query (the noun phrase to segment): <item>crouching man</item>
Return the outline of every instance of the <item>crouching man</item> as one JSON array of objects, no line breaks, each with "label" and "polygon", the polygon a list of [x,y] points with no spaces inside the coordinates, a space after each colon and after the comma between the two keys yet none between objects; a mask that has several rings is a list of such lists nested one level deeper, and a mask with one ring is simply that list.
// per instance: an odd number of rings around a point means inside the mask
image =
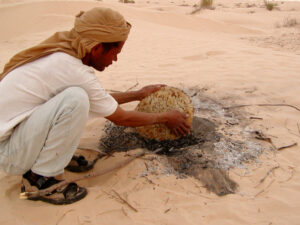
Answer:
[{"label": "crouching man", "polygon": [[[104,117],[118,125],[134,127],[159,123],[165,123],[176,135],[183,135],[189,132],[190,128],[185,121],[185,115],[177,111],[161,113],[146,113],[123,110],[118,104],[139,100],[160,89],[164,85],[153,85],[147,86],[137,91],[130,92],[109,94],[102,88],[92,68],[103,72],[113,61],[117,61],[117,56],[121,51],[129,33],[131,26],[118,12],[105,8],[94,8],[86,12],[80,12],[76,17],[74,27],[69,31],[56,33],[38,45],[18,53],[6,64],[0,79],[0,168],[9,174],[22,175],[22,190],[27,192],[45,189],[59,182],[54,176],[63,174],[65,169],[71,161],[77,147],[88,118],[89,111],[100,117]],[[72,183],[65,187],[43,196],[29,198],[33,200],[41,200],[55,204],[68,204],[79,200],[86,196],[87,192],[85,188]]]}]

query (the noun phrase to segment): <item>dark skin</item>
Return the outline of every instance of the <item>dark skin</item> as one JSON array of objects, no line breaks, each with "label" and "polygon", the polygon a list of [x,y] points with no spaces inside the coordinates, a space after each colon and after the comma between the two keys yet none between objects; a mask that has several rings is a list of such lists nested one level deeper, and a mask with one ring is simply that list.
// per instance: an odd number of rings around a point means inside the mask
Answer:
[{"label": "dark skin", "polygon": [[[190,126],[186,122],[186,115],[175,110],[167,112],[159,113],[148,113],[133,111],[127,111],[123,110],[119,105],[115,112],[111,115],[105,118],[118,125],[134,127],[154,124],[163,123],[169,128],[178,136],[183,136],[190,133]],[[121,51],[123,47],[125,42],[121,42],[117,47],[113,47],[106,52],[101,43],[96,46],[92,48],[91,52],[87,54],[82,60],[84,64],[92,67],[99,71],[104,71],[106,67],[107,67],[118,60],[117,56]],[[132,101],[139,101],[146,97],[152,93],[157,91],[166,85],[158,84],[156,85],[152,85],[146,86],[137,91],[124,92],[112,93],[111,94],[119,104],[126,103]]]}]

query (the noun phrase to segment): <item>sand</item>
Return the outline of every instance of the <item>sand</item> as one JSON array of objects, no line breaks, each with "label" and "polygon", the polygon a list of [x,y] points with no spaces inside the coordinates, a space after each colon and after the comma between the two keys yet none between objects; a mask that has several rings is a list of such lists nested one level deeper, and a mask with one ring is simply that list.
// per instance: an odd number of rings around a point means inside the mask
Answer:
[{"label": "sand", "polygon": [[[40,42],[57,30],[67,30],[72,27],[74,15],[81,10],[86,10],[96,6],[111,7],[121,12],[133,25],[132,32],[117,62],[103,72],[97,74],[102,85],[108,90],[117,90],[124,91],[138,83],[136,88],[155,83],[163,83],[176,87],[188,89],[197,86],[203,95],[226,106],[250,104],[288,104],[300,108],[299,90],[300,58],[300,2],[277,2],[277,8],[268,12],[263,6],[263,1],[252,1],[234,0],[214,1],[214,10],[206,9],[192,15],[193,7],[199,1],[187,0],[183,1],[175,0],[170,1],[136,0],[134,4],[124,4],[117,1],[94,1],[90,0],[72,1],[50,1],[0,0],[0,67],[1,71],[10,57],[19,51]],[[65,224],[131,224],[143,225],[150,224],[253,224],[272,225],[299,224],[300,198],[300,145],[276,152],[272,151],[269,143],[259,142],[266,150],[256,161],[245,163],[243,168],[231,168],[228,175],[240,186],[235,193],[220,197],[208,191],[201,182],[191,177],[179,180],[174,174],[158,173],[142,176],[146,169],[145,164],[149,160],[137,159],[126,166],[101,177],[84,180],[79,183],[88,188],[89,194],[85,199],[71,205],[63,206],[55,206],[40,202],[33,202],[19,199],[21,176],[9,176],[0,172],[0,224],[10,225],[21,224]],[[289,106],[251,106],[238,109],[243,115],[262,118],[251,120],[250,129],[259,130],[272,139],[275,146],[279,147],[300,142],[300,112]],[[81,141],[81,146],[97,148],[105,123],[104,118],[90,120]],[[94,172],[100,171],[129,157],[123,152],[117,152],[114,157],[100,159],[94,168]],[[138,212],[119,201],[113,190],[126,199]],[[134,109],[138,102],[123,105],[125,109]],[[65,179],[71,179],[80,175],[65,172]],[[152,163],[159,167],[161,160],[153,159]],[[293,18],[297,22],[293,26]]]}]

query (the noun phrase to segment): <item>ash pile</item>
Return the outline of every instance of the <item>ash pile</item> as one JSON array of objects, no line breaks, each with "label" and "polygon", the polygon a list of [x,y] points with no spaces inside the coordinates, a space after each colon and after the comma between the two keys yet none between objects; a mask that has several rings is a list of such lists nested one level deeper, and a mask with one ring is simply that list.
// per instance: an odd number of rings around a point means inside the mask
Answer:
[{"label": "ash pile", "polygon": [[[205,96],[201,90],[197,89],[188,89],[184,91],[191,97],[195,111],[193,119],[193,125],[190,135],[174,140],[159,141],[146,139],[140,136],[134,128],[123,127],[107,122],[104,129],[104,134],[100,140],[100,149],[109,154],[118,151],[127,151],[139,148],[144,148],[152,151],[158,149],[163,149],[159,152],[161,160],[159,162],[164,164],[165,168],[161,173],[168,175],[173,174],[180,178],[191,176],[199,180],[208,190],[213,192],[220,196],[237,192],[238,184],[229,177],[228,172],[230,168],[247,168],[247,163],[252,162],[259,162],[258,157],[263,153],[263,147],[253,139],[253,131],[249,126],[250,120],[246,118],[245,113],[228,111],[224,109],[223,105],[211,98]],[[141,176],[147,176],[151,171],[151,167],[150,170],[144,172]],[[157,169],[152,168],[152,172]]]}]

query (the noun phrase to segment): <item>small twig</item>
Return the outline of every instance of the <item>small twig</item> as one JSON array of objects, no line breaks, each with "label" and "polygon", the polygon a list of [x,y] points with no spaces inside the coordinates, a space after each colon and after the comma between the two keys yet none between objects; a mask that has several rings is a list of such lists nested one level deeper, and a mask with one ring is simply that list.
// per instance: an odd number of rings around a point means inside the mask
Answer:
[{"label": "small twig", "polygon": [[149,169],[149,168],[146,162],[144,162],[147,172]]},{"label": "small twig", "polygon": [[[142,156],[146,154],[146,150],[145,152],[144,150],[140,152],[119,163],[103,170],[97,173],[91,173],[74,179],[69,181],[66,180],[51,186],[48,188],[44,189],[34,192],[24,192],[20,194],[20,198],[22,199],[26,199],[29,197],[37,197],[39,196],[48,194],[52,192],[56,189],[69,184],[75,182],[92,177],[100,176],[108,173],[112,171],[123,167],[135,159]],[[163,148],[160,148],[149,154],[155,153],[154,154],[159,152],[163,150]]]},{"label": "small twig", "polygon": [[292,147],[297,146],[297,143],[296,142],[290,145],[279,147],[278,150],[281,150]]},{"label": "small twig", "polygon": [[289,133],[294,135],[298,137],[300,137],[300,135],[296,134],[290,129],[287,127],[287,125],[288,119],[286,119],[284,123],[285,128],[287,129]]},{"label": "small twig", "polygon": [[289,133],[298,137],[300,137],[300,135],[297,134],[293,132],[289,129],[288,130]]},{"label": "small twig", "polygon": [[129,216],[128,215],[124,208],[122,206],[122,212],[123,212],[125,216]]},{"label": "small twig", "polygon": [[164,213],[167,213],[172,209],[170,208],[166,210],[165,209]]},{"label": "small twig", "polygon": [[120,91],[111,89],[107,89],[107,91],[117,93],[122,92]]},{"label": "small twig", "polygon": [[136,84],[126,90],[125,92],[127,92],[131,90],[139,85],[139,82],[137,80]]},{"label": "small twig", "polygon": [[286,182],[292,179],[294,175],[295,169],[296,168],[291,167],[291,172],[292,170],[291,175],[285,182]]},{"label": "small twig", "polygon": [[288,167],[291,169],[291,174],[288,179],[281,181],[279,181],[279,183],[283,183],[288,181],[292,179],[294,175],[295,169],[295,167],[291,166]]},{"label": "small twig", "polygon": [[202,7],[201,5],[197,6],[190,14],[192,15],[200,11],[201,11]]},{"label": "small twig", "polygon": [[102,147],[101,146],[105,148],[103,149],[109,149],[107,145],[102,142],[100,142],[100,146],[98,147]]},{"label": "small twig", "polygon": [[143,177],[151,184],[155,184],[154,185],[156,184],[150,179],[146,176]]},{"label": "small twig", "polygon": [[262,132],[258,131],[256,131],[254,132],[256,136],[254,137],[259,140],[265,141],[271,144],[274,150],[277,150],[277,148],[274,144],[271,138],[267,137],[265,137],[265,136]]},{"label": "small twig", "polygon": [[190,96],[192,98],[198,94],[199,92],[200,94],[200,90],[198,90]]},{"label": "small twig", "polygon": [[120,196],[120,194],[113,189],[112,190],[122,202],[130,207],[130,208],[136,212],[138,212],[138,210],[132,206],[132,205],[127,202],[129,201],[127,201],[123,198]]},{"label": "small twig", "polygon": [[74,211],[74,209],[69,209],[71,210],[66,211],[58,220],[56,223],[56,225],[58,225],[60,222],[65,216],[68,212]]},{"label": "small twig", "polygon": [[248,119],[252,119],[263,120],[263,118],[259,117],[252,117],[252,116]]},{"label": "small twig", "polygon": [[[126,90],[125,92],[127,92],[131,90],[140,84],[139,83],[137,80],[136,84]],[[111,89],[107,89],[107,91],[115,93],[120,93],[121,91]]]},{"label": "small twig", "polygon": [[265,189],[263,189],[256,194],[255,195],[254,197],[258,197],[257,196],[265,191]]},{"label": "small twig", "polygon": [[272,185],[275,180],[274,178],[266,187],[265,189],[267,189]]},{"label": "small twig", "polygon": [[275,166],[273,167],[268,171],[264,177],[260,179],[259,183],[254,187],[256,187],[265,181],[265,180],[275,169],[279,168],[279,166]]},{"label": "small twig", "polygon": [[106,174],[116,169],[118,169],[126,165],[132,161],[133,160],[145,154],[145,150],[141,152],[136,154],[132,156],[124,161],[119,163],[104,170],[94,174],[92,173],[85,175],[81,177],[76,178],[70,181],[66,181],[66,180],[59,183],[51,186],[51,187],[35,192],[29,192],[21,193],[20,195],[24,197],[24,196],[29,197],[35,197],[51,193],[53,191],[58,188],[69,184],[70,183],[85,179],[87,178],[99,176]]},{"label": "small twig", "polygon": [[158,153],[163,150],[163,148],[159,148],[154,151],[149,153],[150,154],[154,154]]},{"label": "small twig", "polygon": [[240,105],[225,107],[223,108],[226,109],[238,108],[242,107],[255,106],[284,106],[293,108],[297,110],[298,111],[300,111],[300,109],[299,108],[292,105],[286,104],[248,104],[246,105]]},{"label": "small twig", "polygon": [[256,197],[262,193],[268,188],[270,187],[275,180],[274,178],[266,187],[266,188],[263,189],[257,193],[254,197]]},{"label": "small twig", "polygon": [[259,106],[284,106],[293,108],[297,110],[298,111],[300,111],[300,109],[298,107],[288,104],[256,104]]},{"label": "small twig", "polygon": [[115,157],[114,156],[113,154],[117,151],[115,150],[111,150],[113,151],[108,152],[104,159],[107,159],[111,157]]}]

